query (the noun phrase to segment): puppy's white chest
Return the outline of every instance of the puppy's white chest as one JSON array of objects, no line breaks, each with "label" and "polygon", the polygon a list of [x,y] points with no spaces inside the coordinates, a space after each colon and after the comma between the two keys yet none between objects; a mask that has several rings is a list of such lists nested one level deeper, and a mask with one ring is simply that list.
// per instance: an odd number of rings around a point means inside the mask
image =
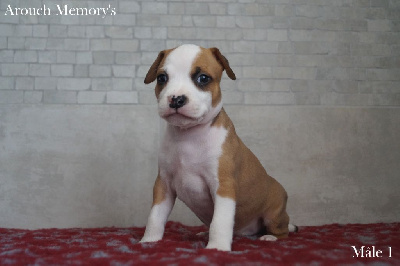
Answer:
[{"label": "puppy's white chest", "polygon": [[166,135],[162,144],[159,158],[160,174],[161,178],[165,178],[177,195],[204,223],[208,224],[211,222],[213,211],[213,200],[211,191],[214,192],[218,187],[218,165],[219,159],[222,153],[222,144],[224,143],[227,133],[226,128],[205,126],[185,131],[177,131],[171,128],[167,129]]}]

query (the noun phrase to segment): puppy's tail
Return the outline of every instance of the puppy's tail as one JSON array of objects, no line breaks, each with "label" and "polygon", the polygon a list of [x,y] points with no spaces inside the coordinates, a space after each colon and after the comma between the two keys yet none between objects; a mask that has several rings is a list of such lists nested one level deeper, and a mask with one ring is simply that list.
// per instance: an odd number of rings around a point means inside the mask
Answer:
[{"label": "puppy's tail", "polygon": [[298,232],[299,229],[297,228],[299,227],[293,224],[289,224],[288,226],[289,232]]}]

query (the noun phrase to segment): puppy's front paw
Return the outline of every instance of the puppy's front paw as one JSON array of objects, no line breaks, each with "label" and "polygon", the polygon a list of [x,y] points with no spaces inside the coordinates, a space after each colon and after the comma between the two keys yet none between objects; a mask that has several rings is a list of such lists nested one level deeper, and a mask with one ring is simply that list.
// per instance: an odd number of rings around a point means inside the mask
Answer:
[{"label": "puppy's front paw", "polygon": [[212,241],[214,242],[209,242],[207,246],[206,245],[206,249],[216,249],[222,251],[231,251],[231,244],[227,243],[223,243],[216,241]]},{"label": "puppy's front paw", "polygon": [[162,239],[163,238],[156,237],[152,236],[154,237],[149,236],[145,236],[138,242],[141,243],[152,242],[156,242]]}]

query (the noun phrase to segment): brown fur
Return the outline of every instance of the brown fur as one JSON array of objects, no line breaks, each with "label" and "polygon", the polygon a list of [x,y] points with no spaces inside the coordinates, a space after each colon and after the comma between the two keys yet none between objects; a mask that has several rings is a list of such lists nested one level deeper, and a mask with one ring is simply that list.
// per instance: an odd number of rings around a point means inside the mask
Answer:
[{"label": "brown fur", "polygon": [[164,201],[166,197],[166,185],[162,180],[160,177],[159,173],[158,175],[153,188],[153,206],[158,204]]},{"label": "brown fur", "polygon": [[229,64],[229,61],[220,53],[219,49],[214,47],[215,48],[211,48],[208,50],[212,52],[214,56],[223,67],[225,70],[229,78],[233,79],[231,80],[236,80],[236,77]]},{"label": "brown fur", "polygon": [[287,237],[288,233],[288,226],[289,218],[286,212],[287,193],[281,185],[273,178],[269,176],[257,158],[245,145],[237,135],[233,124],[223,108],[215,119],[212,126],[222,126],[228,130],[228,135],[223,146],[223,153],[219,159],[219,167],[218,171],[219,181],[219,187],[216,193],[223,197],[230,197],[236,201],[235,230],[239,230],[246,226],[251,221],[261,216],[268,233],[272,234],[279,238]]},{"label": "brown fur", "polygon": [[192,67],[191,74],[195,73],[196,69],[200,68],[202,73],[207,75],[211,77],[212,81],[203,89],[210,92],[212,96],[212,106],[215,107],[221,100],[221,92],[219,86],[223,70],[224,70],[223,66],[220,64],[210,50],[202,48],[201,53],[196,59]]},{"label": "brown fur", "polygon": [[[166,50],[159,52],[157,59],[154,61],[147,74],[144,81],[145,84],[148,84],[156,80],[157,76],[161,74],[163,66],[165,62],[165,60],[169,53],[170,53],[175,49],[168,49],[170,50]],[[155,93],[158,100],[159,96],[159,95],[163,87],[157,84],[155,89]]]}]

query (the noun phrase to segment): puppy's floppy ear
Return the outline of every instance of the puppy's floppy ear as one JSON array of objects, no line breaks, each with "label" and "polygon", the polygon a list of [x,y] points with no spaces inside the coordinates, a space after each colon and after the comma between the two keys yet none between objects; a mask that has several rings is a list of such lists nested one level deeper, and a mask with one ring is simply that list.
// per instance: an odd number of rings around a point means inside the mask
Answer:
[{"label": "puppy's floppy ear", "polygon": [[215,48],[210,48],[210,49],[214,56],[221,65],[222,65],[226,72],[229,78],[230,78],[233,80],[237,79],[233,71],[230,67],[228,60],[223,56],[219,50],[220,49],[213,47]]},{"label": "puppy's floppy ear", "polygon": [[165,56],[166,52],[166,50],[160,52],[159,53],[156,60],[154,61],[147,74],[144,80],[144,84],[148,84],[154,81],[157,77],[157,71],[161,62]]}]

